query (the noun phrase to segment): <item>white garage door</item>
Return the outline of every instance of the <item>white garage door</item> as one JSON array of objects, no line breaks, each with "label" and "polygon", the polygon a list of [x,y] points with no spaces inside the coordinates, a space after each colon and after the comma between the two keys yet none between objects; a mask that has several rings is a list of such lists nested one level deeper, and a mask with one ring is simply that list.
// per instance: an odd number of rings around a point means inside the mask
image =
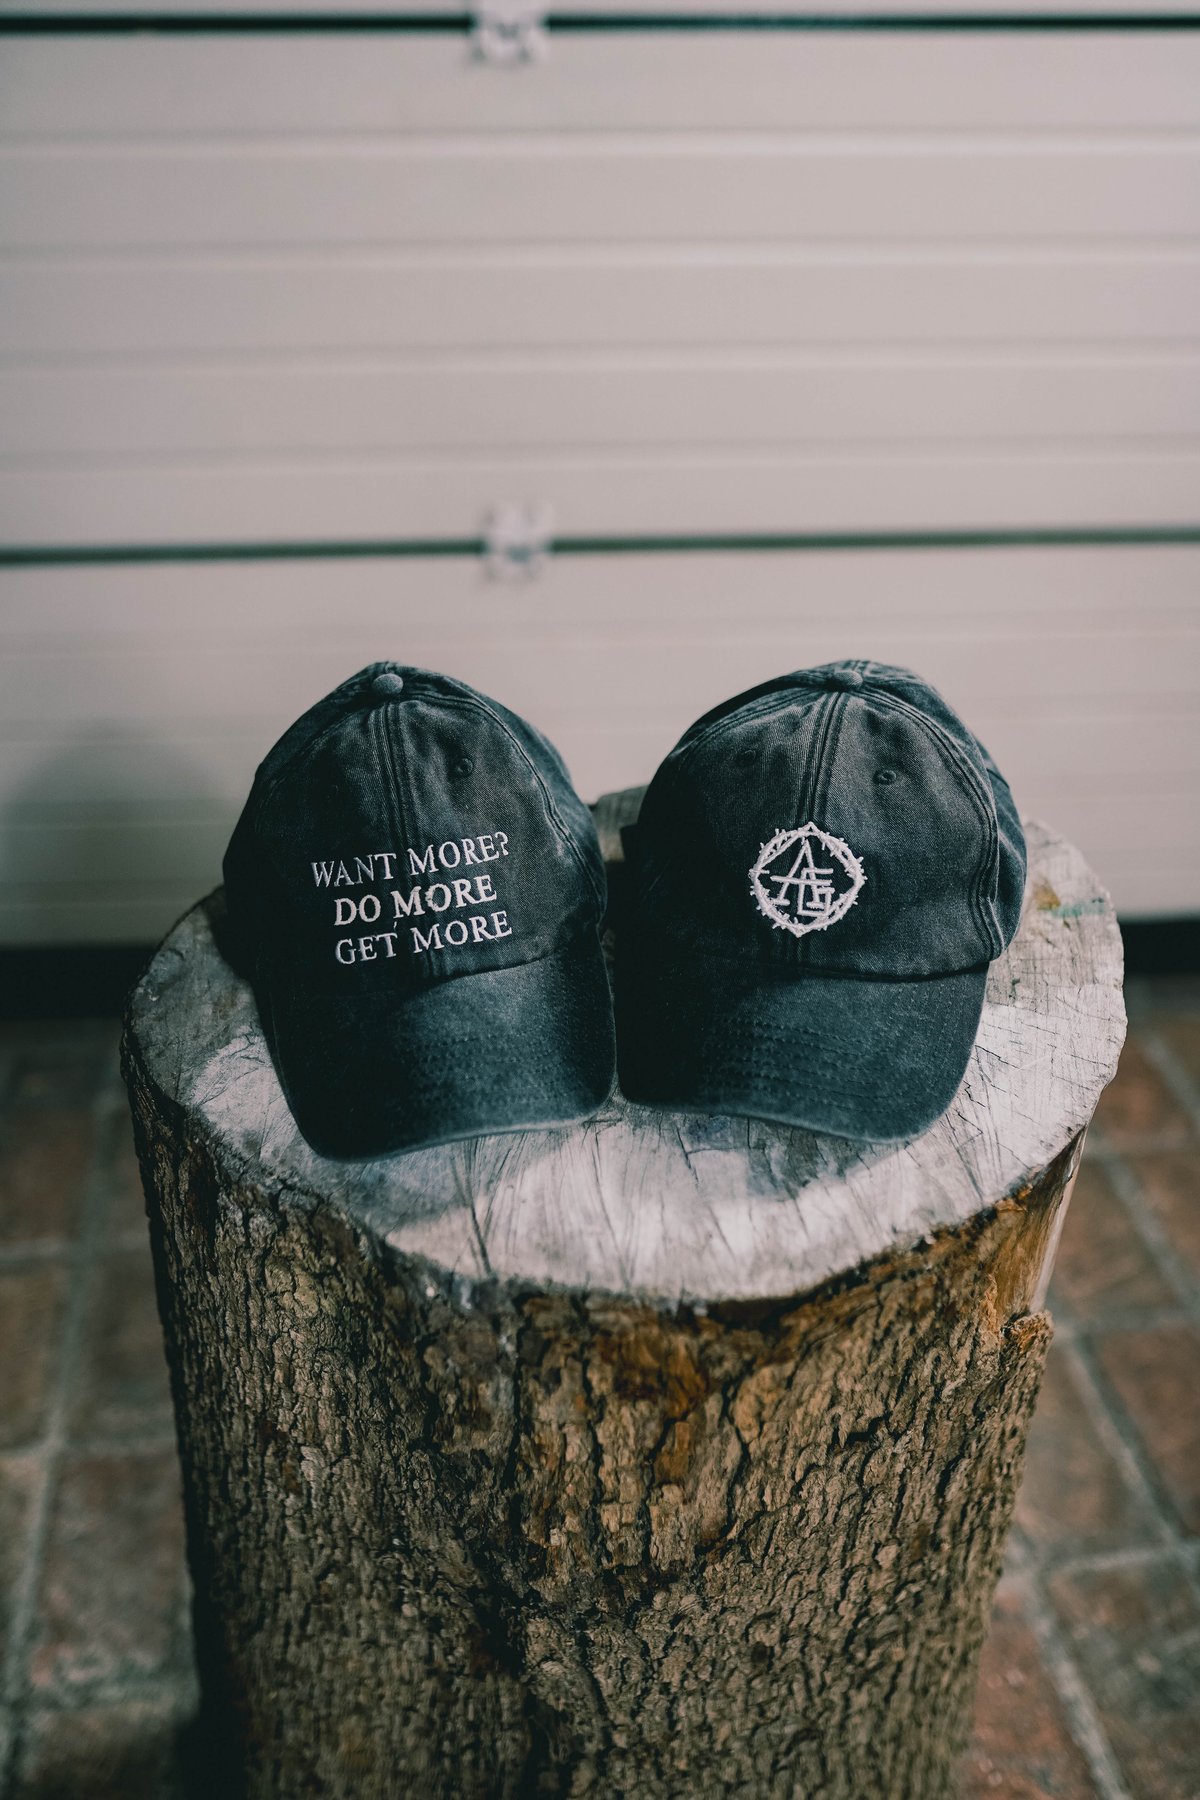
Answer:
[{"label": "white garage door", "polygon": [[[261,4],[258,30],[160,8],[160,31],[126,32],[107,5],[96,29],[11,30],[0,54],[0,942],[142,940],[219,874],[220,851],[257,759],[293,714],[360,663],[382,655],[435,664],[492,690],[552,733],[586,793],[644,777],[695,713],[749,680],[841,653],[906,661],[932,677],[989,742],[1024,803],[1079,839],[1128,915],[1200,911],[1196,647],[1200,528],[1200,36],[1162,6],[1153,29],[1104,27],[1103,8],[1056,5],[1079,29],[955,17],[943,3],[857,29],[704,29],[674,0],[675,28],[642,29],[604,5],[557,8],[540,57],[504,65],[482,59],[456,13],[426,30]],[[553,534],[551,560],[527,583],[488,580],[478,553],[488,519],[515,501]]]}]

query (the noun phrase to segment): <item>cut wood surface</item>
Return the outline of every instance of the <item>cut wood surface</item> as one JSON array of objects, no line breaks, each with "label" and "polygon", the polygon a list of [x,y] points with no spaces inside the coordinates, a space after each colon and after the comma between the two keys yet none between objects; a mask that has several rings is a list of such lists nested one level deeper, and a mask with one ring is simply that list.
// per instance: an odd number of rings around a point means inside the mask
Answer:
[{"label": "cut wood surface", "polygon": [[[745,1120],[672,1114],[613,1100],[594,1121],[568,1131],[507,1135],[356,1165],[319,1160],[297,1136],[276,1081],[249,993],[219,957],[217,896],[186,915],[133,993],[124,1049],[179,1428],[200,1675],[221,1794],[259,1800],[528,1800],[535,1795],[645,1800],[953,1800],[983,1639],[1050,1330],[1041,1305],[1083,1132],[1121,1043],[1120,943],[1111,907],[1076,851],[1040,826],[1029,826],[1032,872],[1022,930],[992,973],[979,1039],[962,1090],[942,1123],[911,1144],[875,1150]],[[620,957],[618,825],[639,804],[636,790],[597,807],[614,881]]]},{"label": "cut wood surface", "polygon": [[[335,1208],[397,1250],[464,1284],[497,1282],[634,1296],[665,1304],[788,1297],[967,1219],[1022,1187],[1083,1129],[1115,1068],[1124,1028],[1119,937],[1107,898],[1077,852],[1037,823],[1028,826],[1031,874],[1023,923],[1013,945],[991,970],[980,1031],[964,1083],[946,1116],[919,1139],[901,1146],[864,1146],[742,1119],[670,1113],[613,1098],[595,1120],[578,1129],[496,1136],[356,1165],[323,1160],[304,1142],[291,1118],[260,1029],[253,995],[222,960],[212,937],[219,899],[191,911],[165,942],[134,998],[136,1027],[147,1074],[234,1162],[253,1167],[257,1180]],[[608,855],[619,855],[619,824],[637,801],[637,791],[602,799],[597,812]]]}]

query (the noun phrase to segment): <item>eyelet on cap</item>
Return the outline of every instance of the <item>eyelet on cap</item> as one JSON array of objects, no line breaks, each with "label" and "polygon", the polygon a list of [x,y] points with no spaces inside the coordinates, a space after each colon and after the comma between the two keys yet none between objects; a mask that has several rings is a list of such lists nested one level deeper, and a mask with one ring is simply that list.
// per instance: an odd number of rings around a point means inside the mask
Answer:
[{"label": "eyelet on cap", "polygon": [[390,671],[384,671],[374,677],[371,684],[371,692],[383,696],[395,694],[403,691],[404,683],[402,676]]},{"label": "eyelet on cap", "polygon": [[827,685],[830,689],[851,691],[861,688],[863,684],[863,675],[856,669],[831,671],[827,677]]}]

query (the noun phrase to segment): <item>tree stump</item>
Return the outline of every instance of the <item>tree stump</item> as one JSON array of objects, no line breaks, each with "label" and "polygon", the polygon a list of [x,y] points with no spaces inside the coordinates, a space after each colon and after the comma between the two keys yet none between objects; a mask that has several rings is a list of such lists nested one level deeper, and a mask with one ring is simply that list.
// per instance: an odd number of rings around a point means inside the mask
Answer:
[{"label": "tree stump", "polygon": [[[263,1797],[681,1796],[928,1800],[950,1795],[1050,1328],[1041,1305],[1083,1134],[1123,1039],[1120,942],[1110,905],[1075,850],[1034,824],[1026,914],[1018,938],[992,970],[977,1048],[952,1111],[925,1136],[900,1148],[860,1146],[740,1119],[674,1114],[614,1101],[585,1128],[493,1137],[356,1165],[320,1160],[296,1133],[265,1049],[252,996],[219,955],[220,895],[195,908],[170,934],[132,995],[124,1048],[180,1435],[201,1681],[212,1734],[227,1756],[221,1791]],[[601,801],[597,819],[611,858],[637,793]]]}]

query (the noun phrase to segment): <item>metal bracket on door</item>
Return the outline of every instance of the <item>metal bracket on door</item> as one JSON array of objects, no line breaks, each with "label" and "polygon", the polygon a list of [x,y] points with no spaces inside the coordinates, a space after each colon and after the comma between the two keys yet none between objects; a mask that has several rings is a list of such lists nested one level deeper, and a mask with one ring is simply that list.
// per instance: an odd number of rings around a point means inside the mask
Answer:
[{"label": "metal bracket on door", "polygon": [[538,501],[524,504],[502,503],[486,516],[483,528],[483,553],[486,570],[493,578],[512,580],[532,577],[540,571],[552,552],[553,512],[549,502]]},{"label": "metal bracket on door", "polygon": [[545,15],[524,0],[487,0],[473,13],[470,40],[475,56],[480,60],[499,66],[524,64],[542,60],[547,53],[549,41]]}]

